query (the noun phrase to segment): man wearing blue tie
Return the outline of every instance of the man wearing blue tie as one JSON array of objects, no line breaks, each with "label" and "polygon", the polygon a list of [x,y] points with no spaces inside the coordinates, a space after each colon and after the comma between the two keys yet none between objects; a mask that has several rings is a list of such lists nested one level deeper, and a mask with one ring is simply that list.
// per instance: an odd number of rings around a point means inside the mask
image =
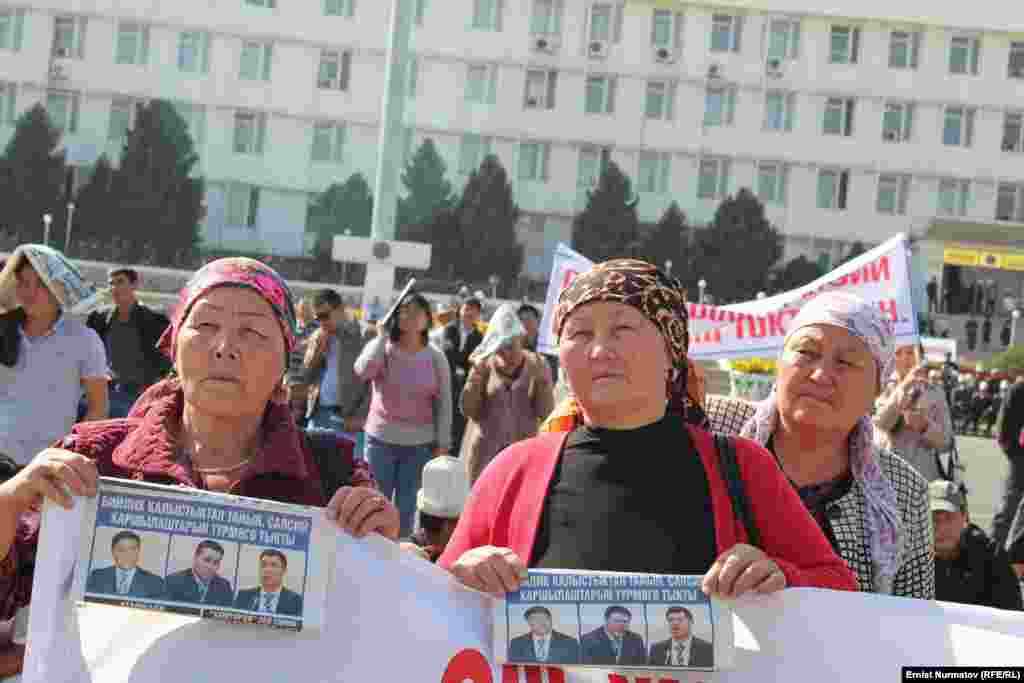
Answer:
[{"label": "man wearing blue tie", "polygon": [[282,552],[274,549],[264,549],[259,556],[261,586],[239,591],[234,604],[234,608],[269,614],[274,614],[298,617],[302,616],[303,601],[301,595],[284,587],[283,582],[287,567],[287,558]]},{"label": "man wearing blue tie", "polygon": [[109,567],[93,570],[90,574],[86,587],[86,593],[105,594],[136,598],[162,599],[165,595],[165,587],[163,578],[138,567],[141,547],[141,538],[137,533],[127,530],[121,530],[113,536],[111,547],[114,564]]}]

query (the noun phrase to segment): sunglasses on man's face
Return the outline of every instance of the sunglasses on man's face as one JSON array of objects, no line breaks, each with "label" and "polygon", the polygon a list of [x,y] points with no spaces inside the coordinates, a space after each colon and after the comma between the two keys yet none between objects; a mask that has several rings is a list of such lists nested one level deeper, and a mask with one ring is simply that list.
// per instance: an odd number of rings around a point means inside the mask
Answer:
[{"label": "sunglasses on man's face", "polygon": [[320,312],[316,313],[315,319],[320,322],[325,322],[331,319],[334,313],[334,308],[330,311]]}]

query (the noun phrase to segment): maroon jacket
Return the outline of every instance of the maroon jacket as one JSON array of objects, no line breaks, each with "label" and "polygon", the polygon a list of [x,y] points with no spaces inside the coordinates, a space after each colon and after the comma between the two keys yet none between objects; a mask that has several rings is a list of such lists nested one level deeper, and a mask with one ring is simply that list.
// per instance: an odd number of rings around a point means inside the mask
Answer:
[{"label": "maroon jacket", "polygon": [[[184,395],[175,381],[169,380],[153,386],[141,397],[128,418],[77,424],[56,446],[87,456],[95,461],[100,475],[167,485],[183,485],[193,488],[203,488],[201,482],[193,477],[189,467],[177,457],[177,448],[169,428],[181,418]],[[324,506],[319,472],[301,432],[296,426],[288,406],[271,402],[262,425],[263,435],[253,460],[243,472],[241,480],[228,493],[243,496],[309,506]],[[29,601],[38,535],[38,511],[22,514],[10,552],[0,563],[0,619],[9,619]],[[353,460],[352,486],[376,486],[366,461]],[[338,439],[339,457],[353,459],[353,446],[346,439]]]}]

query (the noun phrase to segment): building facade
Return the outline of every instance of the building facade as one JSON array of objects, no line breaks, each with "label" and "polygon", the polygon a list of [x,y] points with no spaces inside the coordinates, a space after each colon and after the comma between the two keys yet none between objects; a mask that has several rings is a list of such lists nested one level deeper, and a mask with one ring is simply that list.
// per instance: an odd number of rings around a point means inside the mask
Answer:
[{"label": "building facade", "polygon": [[[528,276],[546,277],[556,243],[570,240],[572,215],[582,208],[603,164],[614,159],[633,180],[642,220],[655,221],[672,200],[679,203],[694,224],[708,221],[722,198],[748,186],[764,200],[770,219],[786,234],[786,257],[838,258],[855,239],[871,245],[903,230],[922,234],[935,218],[967,222],[1024,224],[1024,21],[1010,26],[984,8],[955,17],[970,27],[886,17],[879,2],[849,3],[847,18],[793,10],[794,2],[761,2],[758,9],[677,2],[586,0],[415,0],[414,58],[408,85],[407,155],[427,136],[435,140],[457,188],[488,152],[496,153],[509,170],[524,217],[520,226]],[[158,97],[174,101],[190,126],[208,185],[205,244],[294,255],[309,250],[305,216],[312,196],[357,171],[374,178],[389,2],[357,0],[159,0],[131,3],[108,0],[0,0],[0,143],[7,142],[18,114],[42,100],[62,130],[81,180],[101,152],[116,158],[137,102]]]}]

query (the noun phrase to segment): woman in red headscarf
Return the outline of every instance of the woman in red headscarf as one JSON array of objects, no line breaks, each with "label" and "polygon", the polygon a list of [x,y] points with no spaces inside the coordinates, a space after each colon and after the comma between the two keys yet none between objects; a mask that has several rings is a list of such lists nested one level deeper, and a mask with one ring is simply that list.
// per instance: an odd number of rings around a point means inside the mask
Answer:
[{"label": "woman in red headscarf", "polygon": [[341,528],[358,537],[374,531],[396,540],[398,532],[398,510],[378,492],[365,462],[352,460],[351,443],[339,438],[333,459],[350,463],[348,482],[335,492],[324,492],[310,443],[297,428],[283,394],[282,384],[295,341],[295,315],[291,291],[278,274],[266,265],[248,258],[218,259],[197,271],[184,290],[172,323],[159,345],[172,361],[176,375],[153,386],[139,400],[128,418],[79,424],[55,447],[43,451],[18,474],[0,486],[0,619],[8,619],[29,600],[38,528],[38,509],[45,498],[70,509],[73,495],[95,496],[99,475],[182,486],[296,504],[323,506],[326,494],[333,493],[325,514]]},{"label": "woman in red headscarf", "polygon": [[740,523],[712,436],[702,428],[706,421],[696,399],[687,396],[687,313],[680,284],[645,261],[617,260],[599,264],[577,277],[561,295],[553,318],[560,359],[575,401],[551,422],[556,430],[513,445],[492,461],[476,482],[454,534],[439,562],[469,587],[496,594],[518,589],[524,567],[675,574],[702,574],[704,592],[729,597],[751,591],[765,593],[796,585],[854,590],[855,576],[836,554],[766,450],[752,442],[736,438],[734,448],[739,472],[730,479],[742,481],[750,526]]}]

